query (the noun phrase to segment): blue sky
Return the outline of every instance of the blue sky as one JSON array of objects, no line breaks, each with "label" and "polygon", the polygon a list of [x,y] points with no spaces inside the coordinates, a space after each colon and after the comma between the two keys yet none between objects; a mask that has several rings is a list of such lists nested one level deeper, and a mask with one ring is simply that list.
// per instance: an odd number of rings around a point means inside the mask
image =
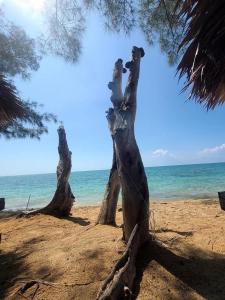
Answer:
[{"label": "blue sky", "polygon": [[[90,170],[110,168],[112,156],[112,145],[105,116],[105,112],[110,105],[110,92],[107,87],[107,83],[111,80],[114,61],[120,57],[125,61],[129,59],[132,46],[136,45],[145,49],[146,54],[142,61],[138,93],[138,107],[136,123],[136,136],[145,166],[168,165],[225,161],[225,107],[219,107],[213,111],[208,112],[197,103],[186,101],[188,94],[180,94],[182,85],[175,76],[175,68],[168,66],[166,58],[157,47],[149,47],[146,43],[142,34],[137,31],[127,37],[106,32],[102,25],[102,20],[92,14],[88,19],[87,30],[83,38],[83,51],[78,63],[74,65],[66,63],[61,59],[54,57],[46,57],[42,60],[40,69],[32,74],[32,79],[26,82],[17,77],[15,82],[23,98],[32,100],[44,104],[44,110],[55,113],[64,124],[67,134],[69,147],[73,153],[73,170]],[[49,134],[42,137],[41,141],[31,140],[9,140],[1,139],[0,176],[10,175],[44,173],[55,172],[58,159],[57,146],[58,140],[56,124],[50,124],[49,129]],[[7,16],[14,22],[23,26],[29,34],[38,34],[41,27],[38,13],[23,6],[24,0],[0,0],[5,6]]]}]

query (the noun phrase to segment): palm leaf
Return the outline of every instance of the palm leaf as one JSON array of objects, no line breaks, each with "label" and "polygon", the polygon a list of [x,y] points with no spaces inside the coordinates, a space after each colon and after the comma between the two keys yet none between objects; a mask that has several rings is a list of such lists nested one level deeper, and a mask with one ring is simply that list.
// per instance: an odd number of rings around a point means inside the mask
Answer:
[{"label": "palm leaf", "polygon": [[19,99],[17,91],[15,86],[10,82],[2,75],[0,75],[0,126],[3,126],[9,122],[16,119],[24,119],[28,116],[28,112],[26,108],[23,104],[21,100]]},{"label": "palm leaf", "polygon": [[181,17],[186,19],[186,29],[183,40],[180,45],[180,50],[186,49],[177,68],[180,77],[186,76],[187,80],[183,90],[190,89],[190,98],[194,98],[198,102],[208,108],[206,109],[212,109],[225,102],[225,34],[225,1],[217,0],[212,1],[210,0],[178,0],[178,2],[182,3]]}]

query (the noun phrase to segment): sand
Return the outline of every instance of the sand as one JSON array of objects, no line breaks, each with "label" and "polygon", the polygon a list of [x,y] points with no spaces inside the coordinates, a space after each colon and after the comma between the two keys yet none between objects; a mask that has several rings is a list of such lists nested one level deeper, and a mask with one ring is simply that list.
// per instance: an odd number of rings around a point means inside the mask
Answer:
[{"label": "sand", "polygon": [[[0,232],[2,236],[0,247],[0,299],[25,299],[15,293],[23,284],[26,280],[37,279],[57,283],[53,286],[41,284],[35,295],[35,299],[39,300],[76,299],[95,299],[99,288],[124,249],[124,246],[120,240],[122,228],[99,225],[95,226],[95,221],[100,207],[74,208],[70,219],[59,219],[49,216],[40,215],[26,219],[20,219],[0,213]],[[203,201],[179,201],[155,203],[151,203],[152,212],[151,217],[152,233],[164,246],[151,248],[148,244],[140,253],[137,266],[138,275],[135,290],[137,299],[216,299],[220,300],[225,299],[225,212],[220,209],[217,201]],[[32,287],[23,295],[29,300],[36,287]],[[117,224],[120,225],[122,221],[122,212],[117,212]]]}]

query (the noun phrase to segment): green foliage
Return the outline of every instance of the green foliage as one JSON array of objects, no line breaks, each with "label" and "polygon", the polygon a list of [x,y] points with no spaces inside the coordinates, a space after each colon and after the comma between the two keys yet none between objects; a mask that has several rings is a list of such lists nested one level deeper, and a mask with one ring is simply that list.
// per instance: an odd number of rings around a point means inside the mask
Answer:
[{"label": "green foliage", "polygon": [[34,102],[24,101],[19,98],[17,90],[13,83],[5,78],[5,76],[11,76],[20,75],[24,79],[30,78],[31,71],[36,71],[38,70],[41,57],[38,53],[35,40],[27,36],[26,32],[22,29],[6,19],[2,11],[0,9],[0,92],[0,111],[4,111],[4,109],[8,109],[7,122],[4,120],[0,120],[0,137],[13,138],[25,138],[27,137],[40,139],[41,135],[48,132],[46,123],[52,121],[57,122],[56,117],[52,114],[39,112],[38,107],[41,106]]},{"label": "green foliage", "polygon": [[[82,48],[82,37],[85,30],[85,25],[89,10],[97,11],[101,15],[108,30],[115,32],[123,32],[128,35],[136,28],[142,31],[149,45],[159,43],[162,51],[167,55],[169,63],[175,63],[177,59],[178,48],[185,28],[185,22],[180,16],[180,8],[183,2],[179,0],[179,6],[176,7],[177,0],[138,0],[134,1],[122,0],[53,0],[51,1],[46,1],[47,23],[47,31],[43,34],[42,45],[42,50],[56,55],[62,57],[67,61],[74,63],[78,61]],[[27,36],[24,30],[9,22],[5,18],[1,12],[0,21],[0,73],[11,76],[20,75],[24,78],[29,78],[31,71],[36,71],[39,67],[39,62],[41,58],[37,53],[35,41]],[[29,112],[26,118],[16,120],[9,123],[4,128],[0,128],[0,134],[8,138],[16,137],[20,138],[25,137],[40,138],[41,134],[48,132],[45,122],[52,121],[56,121],[55,117],[51,114],[41,113],[37,111],[37,104],[33,102],[28,102],[22,101]]]},{"label": "green foliage", "polygon": [[46,9],[47,13],[47,26],[48,30],[43,36],[43,40],[42,44],[46,52],[49,52],[65,59],[66,61],[74,63],[77,62],[82,50],[81,41],[82,35],[85,29],[85,18],[84,18],[81,6],[78,4],[76,0],[55,0],[55,5],[52,5],[52,3],[45,5],[48,5]]},{"label": "green foliage", "polygon": [[50,121],[57,122],[57,119],[55,115],[48,113],[42,113],[38,111],[38,108],[42,106],[40,105],[35,102],[23,101],[23,105],[27,111],[27,115],[22,118],[19,118],[10,122],[9,122],[4,126],[0,126],[0,137],[6,137],[7,139],[14,138],[28,138],[26,137],[40,139],[41,135],[45,133],[48,133],[48,129],[45,123],[50,122]]},{"label": "green foliage", "polygon": [[105,21],[105,25],[106,29],[110,31],[119,32],[122,30],[127,34],[129,34],[135,26],[136,25],[135,12],[134,2],[131,0],[132,1],[120,0],[116,1],[112,0],[107,0],[109,1],[96,1],[95,6],[102,16],[104,17]]},{"label": "green foliage", "polygon": [[151,45],[158,42],[163,53],[167,55],[169,64],[173,64],[177,62],[178,58],[178,51],[180,43],[181,42],[185,27],[185,23],[184,19],[180,17],[180,11],[181,5],[177,6],[177,0],[154,1],[144,0],[140,0],[138,13],[139,15],[139,23],[140,27],[143,32],[148,43]]},{"label": "green foliage", "polygon": [[[85,28],[86,11],[93,11],[98,12],[103,19],[107,30],[118,33],[123,32],[126,34],[131,34],[133,30],[138,29],[143,33],[147,41],[150,46],[154,44],[158,43],[163,53],[167,55],[169,64],[177,63],[178,57],[178,49],[185,27],[185,20],[180,16],[180,11],[183,1],[171,0],[116,0],[86,0],[80,1],[78,5],[76,0],[55,0],[55,13],[49,17],[51,31],[49,36],[52,36],[51,43],[54,47],[58,43],[63,45],[63,51],[60,51],[60,56],[75,63],[78,60],[81,47],[81,38]],[[65,34],[65,23],[69,23],[72,28],[76,28],[72,41],[72,34]],[[63,14],[66,10],[69,15]],[[62,14],[63,18],[58,16]],[[57,46],[55,51],[57,54]]]},{"label": "green foliage", "polygon": [[30,72],[38,70],[41,57],[37,54],[35,40],[27,36],[26,32],[21,28],[6,20],[2,12],[0,10],[0,73],[11,76],[20,75],[25,79],[30,77]]}]

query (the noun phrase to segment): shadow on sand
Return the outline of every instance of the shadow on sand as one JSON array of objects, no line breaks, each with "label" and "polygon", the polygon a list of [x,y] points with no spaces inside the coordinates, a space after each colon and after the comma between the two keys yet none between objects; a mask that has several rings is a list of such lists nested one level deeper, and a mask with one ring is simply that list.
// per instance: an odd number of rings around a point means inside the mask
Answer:
[{"label": "shadow on sand", "polygon": [[[140,286],[144,272],[151,262],[155,261],[167,271],[173,275],[183,283],[187,285],[190,289],[185,291],[185,299],[195,299],[191,294],[191,289],[195,291],[204,298],[209,300],[214,299],[220,300],[225,299],[225,256],[215,253],[192,247],[187,244],[183,245],[187,251],[185,257],[176,254],[169,249],[156,244],[156,243],[149,242],[140,251],[137,261],[137,274],[135,288],[135,299],[140,291]],[[183,300],[184,290],[179,290],[179,284],[170,283],[166,281],[165,285],[174,289],[178,289],[177,291]],[[158,274],[160,277],[160,272]],[[174,286],[169,285],[174,284]],[[169,299],[165,297],[164,299]]]},{"label": "shadow on sand", "polygon": [[24,273],[25,269],[23,263],[23,261],[26,255],[22,255],[20,256],[15,253],[12,252],[4,253],[0,250],[0,299],[6,299],[6,296],[8,289],[12,287],[15,283],[14,278],[15,278],[19,275]]},{"label": "shadow on sand", "polygon": [[[33,272],[25,262],[26,258],[33,253],[33,245],[39,243],[43,240],[41,236],[40,238],[33,238],[26,241],[23,244],[18,250],[11,252],[5,252],[0,250],[0,299],[22,299],[22,296],[16,297],[15,292],[19,289],[17,288],[22,286],[22,280],[31,280],[33,277]],[[47,265],[43,265],[35,272],[38,279],[39,278],[44,279],[50,275],[51,275],[51,281],[57,279],[57,275],[53,272],[54,275],[50,274],[50,270]]]},{"label": "shadow on sand", "polygon": [[191,231],[179,231],[167,228],[163,228],[165,227],[155,230],[151,231],[151,232],[155,233],[170,232],[175,233],[182,236],[192,236],[193,234],[193,232]]},{"label": "shadow on sand", "polygon": [[74,223],[78,224],[82,226],[86,226],[90,225],[90,220],[89,222],[87,218],[83,218],[71,216],[68,217],[63,218],[67,220],[68,220]]}]

